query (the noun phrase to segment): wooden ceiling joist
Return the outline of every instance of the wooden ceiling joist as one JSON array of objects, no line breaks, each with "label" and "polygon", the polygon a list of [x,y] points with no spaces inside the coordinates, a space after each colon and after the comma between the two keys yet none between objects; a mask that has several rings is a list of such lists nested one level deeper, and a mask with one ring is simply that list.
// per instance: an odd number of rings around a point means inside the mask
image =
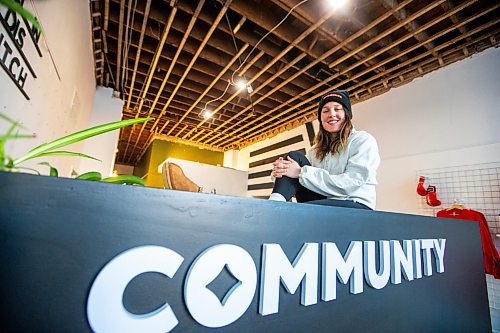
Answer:
[{"label": "wooden ceiling joist", "polygon": [[[299,43],[307,36],[314,31],[333,15],[335,13],[335,9],[331,9],[316,22],[307,29],[302,33],[295,39],[277,56],[272,60],[260,71],[253,77],[248,82],[248,84],[252,84],[252,82],[256,80],[256,78],[266,71],[293,48],[293,47]],[[195,142],[199,142],[205,138],[206,138],[208,134],[199,139]],[[196,134],[190,139],[195,140],[198,134]],[[219,107],[213,112],[215,113],[220,110],[221,107]],[[230,98],[232,100],[237,95],[233,94]],[[205,120],[199,124],[202,124]],[[225,105],[224,103],[220,105]]]},{"label": "wooden ceiling joist", "polygon": [[143,17],[143,21],[139,39],[138,49],[136,55],[133,72],[132,71],[132,76],[130,88],[129,97],[127,100],[126,107],[128,108],[130,107],[131,97],[131,93],[134,86],[137,70],[139,63],[142,49],[142,45],[144,37],[144,34],[147,27],[147,24],[149,13],[151,2],[151,0],[147,0],[145,13]]},{"label": "wooden ceiling joist", "polygon": [[[392,71],[402,68],[414,61],[418,60],[427,56],[433,52],[437,52],[441,49],[449,45],[450,41],[431,50],[432,52],[428,51],[415,58],[410,59],[382,73],[377,74],[369,79],[352,87],[353,90],[372,80],[382,77]],[[478,17],[496,9],[500,6],[498,4],[493,6],[488,10],[478,14],[437,34],[428,38],[424,43],[434,40]],[[263,125],[274,120],[283,115],[288,114],[295,108],[287,108],[279,113],[263,121],[257,118],[249,123],[250,126],[254,122],[259,121],[259,125]],[[335,87],[330,87],[324,90],[312,97],[308,100],[301,102],[296,105],[296,108],[300,107],[320,97],[331,89],[336,88]],[[476,28],[466,34],[452,40],[454,43],[482,30]],[[397,58],[397,56],[393,56],[381,62],[375,66],[379,67]],[[402,52],[404,53],[408,53],[417,48],[422,46],[422,42]],[[371,70],[367,69],[355,75],[360,77],[369,72]],[[498,23],[498,19],[484,25],[485,28]],[[240,135],[244,135],[254,130],[251,129],[238,134]],[[240,126],[237,130],[230,133],[234,135],[242,129]],[[346,80],[337,85],[340,86],[348,80]],[[216,144],[221,141],[217,141],[212,144]]]},{"label": "wooden ceiling joist", "polygon": [[[204,0],[200,0],[198,5],[197,12],[193,16],[187,29],[175,55],[163,79],[159,92],[162,92],[167,82],[172,70],[175,65],[177,58],[179,57],[185,43],[194,25],[204,3]],[[148,114],[150,116],[155,106],[158,101],[160,94],[158,94],[153,103]],[[131,140],[130,135],[127,141],[124,154],[126,154]],[[143,124],[140,131],[139,136],[140,138],[140,135],[144,129],[144,124]],[[140,110],[137,111],[140,112]]]},{"label": "wooden ceiling joist", "polygon": [[[404,41],[412,37],[414,33],[405,36],[392,44],[387,46],[380,51],[362,60],[357,62],[338,74],[332,76],[327,80],[320,84],[318,84],[304,91],[303,94],[306,94],[312,92],[326,83],[330,82],[357,67],[363,63],[368,61],[374,58],[379,54],[384,53],[388,48],[394,47],[398,45]],[[381,35],[385,35],[399,28],[405,24],[409,19],[404,21],[381,33]],[[388,15],[392,15],[393,10],[392,10],[380,18],[380,20],[374,21],[378,23],[386,19]],[[212,140],[217,137],[226,132],[232,128],[232,126],[229,126],[223,131],[219,134],[215,135],[211,138]],[[365,43],[363,47],[366,48],[366,45],[375,42],[375,39],[379,39],[379,37],[375,37],[374,39],[369,41]],[[283,106],[278,106],[278,107],[270,111],[269,114],[273,114]],[[370,71],[381,66],[372,66],[364,71]],[[399,53],[392,58],[395,59],[405,54],[406,53]],[[251,123],[254,123],[261,120],[263,117],[255,118]],[[318,97],[317,93],[313,98],[309,98],[309,99],[305,101],[311,101]],[[299,95],[291,99],[291,102],[299,98]],[[217,144],[221,140],[217,140],[211,144]],[[418,18],[418,12],[413,16]],[[428,26],[426,26],[419,28],[422,30]],[[302,101],[301,104],[302,105],[307,102]],[[318,95],[320,96],[324,93],[323,92]],[[329,87],[327,90],[333,89]],[[241,130],[240,126],[237,130]],[[208,140],[206,143],[210,142],[211,140]],[[410,2],[408,0],[406,4]],[[352,76],[350,79],[353,80]],[[403,5],[404,3],[400,4]],[[346,58],[342,59],[345,60]]]},{"label": "wooden ceiling joist", "polygon": [[[448,46],[453,44],[462,39],[464,39],[480,31],[484,28],[487,28],[494,24],[498,24],[499,20],[496,22],[488,23],[484,25],[469,32],[465,35],[460,36],[445,44],[441,45],[422,54],[419,58],[424,58],[427,56],[434,54],[438,54],[439,55],[438,51]],[[252,135],[248,137],[250,139],[260,133],[268,131],[281,125],[274,123],[262,129],[256,131],[252,131]],[[354,92],[355,91],[372,81],[376,80],[377,76],[366,80],[360,84],[356,87],[352,87]],[[399,66],[404,68],[404,67],[409,65],[416,59],[410,59],[403,63]],[[482,36],[468,43],[472,45],[486,38]],[[316,119],[317,116],[314,108],[311,108],[313,111],[310,117],[309,121]],[[294,114],[280,120],[283,121],[290,120],[294,116],[298,116],[301,114]],[[433,57],[425,62],[426,63],[438,61],[439,56],[437,57]],[[447,52],[450,53],[454,53],[461,49],[458,47]],[[243,141],[237,141],[232,144],[239,144]],[[411,70],[415,70],[417,66],[412,66]],[[370,94],[372,94],[373,88],[372,86],[370,89]],[[400,75],[400,73],[394,75],[395,78]],[[436,67],[433,67],[430,71],[437,69]],[[283,112],[281,115],[285,114],[290,112]],[[226,145],[218,145],[219,147],[223,147]],[[279,117],[276,115],[273,120]],[[246,133],[240,133],[240,135],[244,135]],[[498,29],[495,34],[499,33]],[[357,91],[358,95],[361,92]],[[303,109],[306,111],[309,109]],[[404,70],[407,71],[411,69]]]},{"label": "wooden ceiling joist", "polygon": [[[415,78],[491,47],[498,47],[500,9],[496,2],[472,0],[457,1],[451,0],[379,0],[350,3],[340,12],[321,1],[276,0],[200,1],[178,0],[143,1],[131,0],[92,0],[90,6],[96,84],[112,87],[124,100],[123,119],[153,116],[153,121],[120,130],[117,163],[137,164],[156,138],[219,151],[244,147],[315,119],[317,102],[320,96],[334,88],[349,89],[354,104],[409,82]],[[233,83],[243,77],[252,88],[239,91],[226,83]],[[200,117],[205,104],[211,100],[212,117],[205,119]],[[294,7],[289,16],[283,17]]]},{"label": "wooden ceiling joist", "polygon": [[[372,22],[372,23],[359,31],[335,47],[326,52],[317,59],[299,71],[283,82],[272,90],[276,91],[292,81],[304,72],[318,63],[327,58],[339,50],[345,45],[351,42],[355,39],[363,35],[367,31],[371,29],[375,26],[379,24],[392,15],[393,11],[399,10],[411,2],[413,0],[407,0],[400,4],[399,6],[388,12]],[[291,99],[289,102],[291,102],[313,91],[324,84],[324,82],[319,82],[321,83],[317,84]],[[212,139],[230,130],[234,126],[230,126],[225,128],[221,133],[212,138]],[[276,108],[268,112],[271,113],[278,109]],[[245,110],[239,114],[235,116],[241,115]],[[253,104],[258,104],[257,102]]]},{"label": "wooden ceiling joist", "polygon": [[117,64],[116,69],[116,73],[115,90],[119,91],[120,89],[120,72],[121,66],[122,46],[123,24],[124,15],[125,7],[125,0],[121,0],[120,3],[119,25],[118,40]]},{"label": "wooden ceiling joist", "polygon": [[[185,118],[201,101],[213,87],[236,61],[238,60],[243,53],[247,49],[249,45],[245,44],[233,58],[219,73],[214,79],[207,87],[198,98],[190,107],[185,113],[179,121],[168,131],[166,135],[169,136],[172,132]],[[179,135],[177,134],[174,136],[178,137]]]}]

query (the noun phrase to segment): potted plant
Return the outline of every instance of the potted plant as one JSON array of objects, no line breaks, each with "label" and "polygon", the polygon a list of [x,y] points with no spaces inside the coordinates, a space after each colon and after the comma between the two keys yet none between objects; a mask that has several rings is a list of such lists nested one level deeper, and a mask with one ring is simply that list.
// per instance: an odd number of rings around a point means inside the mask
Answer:
[{"label": "potted plant", "polygon": [[[0,171],[16,172],[26,170],[39,174],[37,170],[22,166],[22,162],[37,158],[49,156],[74,156],[98,160],[96,158],[82,153],[60,150],[59,149],[74,143],[114,130],[153,119],[154,118],[141,118],[125,120],[100,125],[67,135],[47,143],[42,144],[36,147],[19,157],[13,158],[5,153],[5,145],[8,141],[18,139],[33,138],[33,135],[15,133],[17,129],[23,128],[19,123],[0,113],[0,119],[11,124],[6,133],[0,136]],[[130,175],[125,175],[103,178],[101,173],[91,171],[78,176],[77,179],[88,180],[95,180],[114,183],[140,185],[144,185],[144,180],[138,177]],[[50,170],[50,176],[58,176],[58,170],[46,162],[42,162],[38,164],[48,166]]]}]

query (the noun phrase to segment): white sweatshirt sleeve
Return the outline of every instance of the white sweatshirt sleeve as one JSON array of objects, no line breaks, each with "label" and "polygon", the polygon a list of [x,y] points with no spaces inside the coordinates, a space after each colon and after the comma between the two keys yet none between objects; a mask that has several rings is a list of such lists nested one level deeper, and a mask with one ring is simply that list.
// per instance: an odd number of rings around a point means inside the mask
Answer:
[{"label": "white sweatshirt sleeve", "polygon": [[338,174],[332,174],[326,169],[310,166],[302,166],[299,178],[299,182],[308,189],[328,197],[347,198],[365,184],[376,185],[376,171],[380,162],[378,148],[375,138],[366,132],[360,132],[361,135],[356,136],[347,147],[347,162],[344,173]]}]

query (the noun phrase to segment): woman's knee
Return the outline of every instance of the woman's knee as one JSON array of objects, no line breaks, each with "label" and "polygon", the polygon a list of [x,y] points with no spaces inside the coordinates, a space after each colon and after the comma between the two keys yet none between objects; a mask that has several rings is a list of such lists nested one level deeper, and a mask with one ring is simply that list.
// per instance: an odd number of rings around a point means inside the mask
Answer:
[{"label": "woman's knee", "polygon": [[286,155],[293,159],[297,161],[298,159],[305,158],[305,156],[302,152],[298,151],[291,151]]},{"label": "woman's knee", "polygon": [[[303,153],[299,151],[291,151],[286,155],[288,156],[295,161],[301,166],[307,165],[311,165],[309,161]],[[286,159],[286,156],[285,157]]]}]

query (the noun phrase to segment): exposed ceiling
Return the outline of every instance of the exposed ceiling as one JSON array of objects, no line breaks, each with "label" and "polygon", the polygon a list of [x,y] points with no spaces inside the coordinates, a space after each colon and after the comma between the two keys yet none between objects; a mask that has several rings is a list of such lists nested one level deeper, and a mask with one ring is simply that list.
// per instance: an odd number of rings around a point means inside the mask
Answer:
[{"label": "exposed ceiling", "polygon": [[[155,137],[221,151],[244,147],[315,119],[317,102],[322,95],[333,88],[349,89],[354,103],[371,98],[444,66],[499,44],[500,1],[485,1],[349,0],[342,9],[335,9],[328,0],[200,0],[90,0],[97,85],[115,88],[124,102],[123,119],[151,116],[156,120],[124,129],[120,133],[117,162],[136,165]],[[233,84],[243,77],[252,89],[239,89]],[[214,114],[206,120],[202,111],[209,100],[215,100],[206,106]],[[299,4],[282,24],[268,34],[287,14],[293,7]]]}]

